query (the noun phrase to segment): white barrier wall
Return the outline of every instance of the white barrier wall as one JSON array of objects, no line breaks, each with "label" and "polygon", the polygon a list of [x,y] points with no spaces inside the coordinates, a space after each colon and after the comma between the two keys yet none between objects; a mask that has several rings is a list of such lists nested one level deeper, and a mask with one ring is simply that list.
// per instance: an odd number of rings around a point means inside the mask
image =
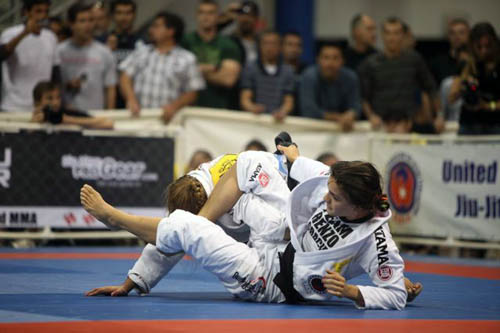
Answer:
[{"label": "white barrier wall", "polygon": [[[103,111],[95,113],[115,119],[115,131],[110,131],[107,135],[160,136],[167,132],[175,138],[175,160],[177,175],[181,175],[192,153],[198,149],[206,149],[215,156],[226,153],[239,153],[250,139],[260,139],[270,151],[274,151],[274,137],[281,131],[287,130],[298,145],[302,155],[314,158],[324,151],[332,151],[345,161],[357,159],[372,161],[383,175],[395,215],[391,227],[394,234],[427,237],[448,237],[492,241],[500,241],[500,183],[499,178],[500,136],[457,138],[456,133],[457,123],[447,123],[448,132],[438,136],[401,135],[395,136],[370,132],[368,122],[356,123],[355,131],[345,134],[340,132],[336,124],[323,121],[290,117],[283,123],[276,123],[271,116],[245,113],[197,108],[189,108],[178,114],[170,126],[164,126],[160,121],[161,110],[143,110],[141,118],[131,118],[127,111]],[[0,115],[0,131],[15,131],[21,127],[55,129],[49,125],[29,124],[20,122],[29,118],[28,114]],[[83,131],[87,135],[92,135],[94,131]]]}]

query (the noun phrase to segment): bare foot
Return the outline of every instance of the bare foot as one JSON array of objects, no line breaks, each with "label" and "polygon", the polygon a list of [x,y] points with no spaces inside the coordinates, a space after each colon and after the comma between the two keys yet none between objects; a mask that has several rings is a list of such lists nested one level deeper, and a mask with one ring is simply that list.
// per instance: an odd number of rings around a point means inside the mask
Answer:
[{"label": "bare foot", "polygon": [[113,208],[112,206],[105,202],[99,192],[98,192],[89,185],[85,184],[81,189],[80,194],[80,199],[81,203],[85,210],[97,219],[103,223],[111,229],[119,229],[118,226],[113,223],[111,219],[109,219],[110,213]]},{"label": "bare foot", "polygon": [[405,277],[404,280],[408,295],[407,297],[407,301],[408,303],[413,301],[421,292],[423,290],[423,286],[420,282],[414,283]]}]

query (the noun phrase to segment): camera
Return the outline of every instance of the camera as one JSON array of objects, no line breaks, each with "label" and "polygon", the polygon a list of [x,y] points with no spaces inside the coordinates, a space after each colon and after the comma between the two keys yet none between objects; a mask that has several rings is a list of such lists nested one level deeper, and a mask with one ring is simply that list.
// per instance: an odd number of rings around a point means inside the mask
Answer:
[{"label": "camera", "polygon": [[465,104],[469,106],[475,106],[479,104],[481,96],[480,95],[479,88],[478,84],[467,80],[463,80],[462,83],[462,97],[464,101]]},{"label": "camera", "polygon": [[62,110],[57,110],[59,111],[54,110],[50,105],[46,105],[42,110],[44,115],[44,121],[53,124],[58,124],[62,123],[63,118],[63,114]]}]

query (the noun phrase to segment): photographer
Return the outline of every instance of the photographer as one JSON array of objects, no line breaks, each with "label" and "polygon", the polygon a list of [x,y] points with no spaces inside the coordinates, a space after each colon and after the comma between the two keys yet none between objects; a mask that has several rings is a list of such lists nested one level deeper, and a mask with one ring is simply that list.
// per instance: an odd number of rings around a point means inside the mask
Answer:
[{"label": "photographer", "polygon": [[59,86],[56,83],[45,81],[37,83],[33,91],[33,97],[35,105],[31,121],[41,123],[45,122],[53,124],[61,124],[78,125],[86,128],[99,129],[113,129],[113,121],[109,119],[100,117],[91,117],[85,112],[62,109],[61,102],[61,94]]},{"label": "photographer", "polygon": [[469,45],[471,56],[460,76],[456,78],[450,90],[449,101],[453,102],[461,97],[463,101],[460,117],[460,125],[459,134],[468,135],[493,134],[500,134],[500,43],[496,33],[492,25],[488,23],[478,23],[471,30]]}]

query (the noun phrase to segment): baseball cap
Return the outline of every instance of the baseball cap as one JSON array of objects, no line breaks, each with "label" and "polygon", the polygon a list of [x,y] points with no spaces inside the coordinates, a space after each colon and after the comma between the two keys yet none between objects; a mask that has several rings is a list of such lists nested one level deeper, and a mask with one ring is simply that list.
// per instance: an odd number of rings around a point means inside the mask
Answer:
[{"label": "baseball cap", "polygon": [[258,16],[259,14],[259,8],[257,4],[255,2],[251,1],[243,1],[240,8],[237,12],[241,14],[247,14],[255,16]]}]

